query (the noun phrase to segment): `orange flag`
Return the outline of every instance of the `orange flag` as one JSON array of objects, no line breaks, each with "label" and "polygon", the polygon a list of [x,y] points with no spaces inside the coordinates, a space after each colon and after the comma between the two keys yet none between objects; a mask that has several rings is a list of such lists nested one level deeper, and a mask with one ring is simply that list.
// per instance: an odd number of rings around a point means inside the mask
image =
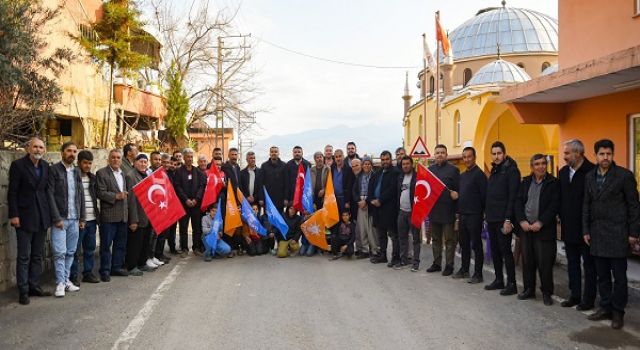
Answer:
[{"label": "orange flag", "polygon": [[229,180],[227,188],[226,209],[224,221],[224,231],[226,235],[232,236],[237,228],[242,226],[242,222],[240,213],[238,209],[238,205],[234,194],[235,190],[232,188],[234,187]]},{"label": "orange flag", "polygon": [[332,172],[329,170],[328,174],[323,205],[323,211],[325,216],[324,221],[326,227],[331,227],[338,223],[340,219],[340,215],[338,211],[337,199],[336,199],[332,177]]},{"label": "orange flag", "polygon": [[436,37],[437,41],[440,41],[442,45],[442,50],[445,56],[449,56],[450,54],[450,47],[451,45],[447,34],[440,22],[440,16],[439,12],[440,11],[436,12]]},{"label": "orange flag", "polygon": [[326,238],[325,225],[325,213],[326,209],[324,208],[316,212],[301,225],[301,229],[309,242],[315,246],[326,251],[329,249]]}]

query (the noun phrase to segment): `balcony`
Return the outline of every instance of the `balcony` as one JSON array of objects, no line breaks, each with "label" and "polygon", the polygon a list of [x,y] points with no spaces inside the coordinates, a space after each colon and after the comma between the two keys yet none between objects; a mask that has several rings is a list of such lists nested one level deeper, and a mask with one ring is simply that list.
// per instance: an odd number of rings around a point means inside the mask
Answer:
[{"label": "balcony", "polygon": [[132,86],[121,80],[114,81],[114,99],[120,108],[124,108],[125,116],[139,116],[145,118],[152,118],[162,120],[167,112],[164,97],[159,94],[157,90],[153,92],[151,88],[143,90]]}]

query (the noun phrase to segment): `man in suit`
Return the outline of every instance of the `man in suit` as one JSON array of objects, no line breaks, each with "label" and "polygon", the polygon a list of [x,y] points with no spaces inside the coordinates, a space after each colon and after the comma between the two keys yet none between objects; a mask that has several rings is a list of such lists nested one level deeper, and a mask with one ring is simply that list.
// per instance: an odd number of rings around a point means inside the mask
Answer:
[{"label": "man in suit", "polygon": [[[435,164],[429,167],[429,170],[445,184],[446,188],[445,192],[441,194],[429,215],[432,238],[432,246],[434,261],[431,267],[427,268],[427,272],[431,272],[442,271],[443,276],[450,276],[454,270],[454,260],[457,238],[454,229],[456,218],[456,214],[460,175],[459,169],[447,161],[448,153],[445,145],[439,144],[434,149]],[[442,249],[444,243],[445,249],[445,268],[442,270]]]},{"label": "man in suit", "polygon": [[[352,198],[357,211],[356,219],[357,231],[360,237],[361,255],[357,258],[370,258],[379,255],[379,250],[377,233],[373,226],[373,219],[372,214],[374,210],[366,201],[368,194],[369,183],[373,173],[373,164],[371,158],[365,155],[362,159],[362,169],[355,178],[353,189]],[[352,164],[357,163],[355,159]]]},{"label": "man in suit", "polygon": [[228,160],[222,165],[221,169],[224,173],[226,179],[230,181],[232,185],[234,190],[239,189],[240,179],[240,174],[241,170],[238,164],[238,148],[230,148],[228,152]]},{"label": "man in suit", "polygon": [[40,285],[40,276],[42,272],[42,265],[46,233],[51,224],[49,201],[47,193],[49,170],[49,164],[42,159],[46,152],[44,142],[38,138],[32,138],[28,143],[26,149],[28,154],[23,157],[12,162],[9,171],[8,206],[9,222],[16,229],[17,243],[17,254],[16,277],[19,294],[19,303],[25,305],[30,303],[29,296],[51,296],[50,292],[43,290]]},{"label": "man in suit", "polygon": [[128,276],[128,272],[124,267],[124,262],[127,242],[128,198],[127,185],[124,172],[121,168],[122,160],[122,152],[117,149],[112,149],[109,153],[107,166],[97,171],[96,178],[101,211],[100,216],[101,227],[100,232],[100,274],[102,282],[110,282],[110,276]]},{"label": "man in suit", "polygon": [[520,187],[515,206],[515,213],[517,221],[521,229],[520,237],[522,245],[523,259],[523,269],[524,291],[518,295],[518,300],[535,299],[536,275],[536,269],[539,273],[544,304],[548,306],[553,305],[552,295],[554,290],[553,277],[553,267],[556,256],[557,216],[559,209],[559,184],[557,179],[547,172],[548,163],[545,154],[536,154],[530,159],[531,174],[523,179]]},{"label": "man in suit", "polygon": [[261,208],[264,204],[263,200],[262,179],[262,173],[261,169],[257,167],[255,154],[253,151],[249,151],[246,156],[247,166],[240,172],[240,189],[244,196],[248,200],[251,205],[259,205]]},{"label": "man in suit", "polygon": [[346,209],[351,209],[351,199],[354,176],[352,169],[344,160],[344,153],[340,148],[334,151],[334,163],[331,168],[335,194],[338,205],[338,209],[341,214]]},{"label": "man in suit", "polygon": [[286,165],[288,182],[287,183],[287,199],[289,202],[289,204],[293,204],[293,198],[295,194],[295,188],[298,176],[298,167],[301,162],[305,171],[310,167],[310,163],[305,159],[303,157],[303,150],[301,146],[294,146],[292,153],[292,159],[287,162]]},{"label": "man in suit", "polygon": [[260,166],[263,176],[263,184],[267,191],[275,206],[278,210],[283,211],[283,209],[289,202],[287,198],[287,190],[288,178],[286,169],[286,165],[279,157],[279,148],[273,145],[270,149],[270,158]]},{"label": "man in suit", "polygon": [[[396,263],[400,262],[400,252],[397,234],[397,219],[398,215],[397,198],[397,184],[398,174],[397,167],[392,166],[391,153],[385,150],[381,153],[380,157],[382,169],[373,174],[369,182],[369,187],[366,202],[374,208],[373,221],[378,235],[380,250],[380,255],[371,259],[371,263],[387,263],[387,267],[393,267]],[[387,253],[388,239],[392,239],[392,259],[388,262]]]},{"label": "man in suit", "polygon": [[137,156],[139,152],[137,146],[132,143],[127,143],[123,148],[123,156],[121,168],[124,171],[125,177],[129,172],[134,170],[134,163]]},{"label": "man in suit", "polygon": [[[584,144],[579,140],[569,140],[563,146],[564,159],[567,164],[559,171],[561,206],[560,205],[561,232],[567,259],[567,267],[571,297],[561,303],[561,307],[572,307],[577,305],[576,309],[581,311],[593,309],[597,291],[595,262],[589,251],[589,246],[583,241],[582,208],[584,200],[585,175],[596,166],[584,157]],[[584,290],[582,286],[582,277],[584,271]]]},{"label": "man in suit", "polygon": [[184,165],[176,170],[174,186],[176,193],[180,199],[184,207],[186,214],[180,221],[180,246],[184,257],[188,252],[188,224],[191,223],[192,235],[192,248],[194,255],[199,256],[204,252],[204,247],[202,241],[202,229],[201,222],[202,216],[200,212],[200,208],[207,180],[205,174],[193,164],[194,150],[190,148],[185,148],[183,152]]},{"label": "man in suit", "polygon": [[[625,325],[623,319],[628,298],[627,271],[627,257],[630,252],[630,245],[637,244],[640,231],[640,208],[636,181],[633,173],[627,169],[617,166],[613,160],[614,154],[614,143],[610,140],[604,139],[596,142],[594,148],[596,155],[597,167],[593,169],[586,175],[583,214],[583,237],[586,244],[590,246],[590,251],[595,260],[598,285],[600,296],[600,308],[587,318],[594,321],[612,319],[611,328],[620,329]],[[613,283],[611,278],[613,274]]]},{"label": "man in suit", "polygon": [[78,242],[79,230],[84,228],[86,222],[85,217],[85,210],[84,193],[79,169],[74,166],[78,147],[72,142],[67,142],[62,145],[61,152],[62,160],[50,167],[48,191],[52,221],[51,240],[56,279],[55,297],[65,297],[65,291],[74,292],[78,291],[79,287],[73,284],[70,279],[70,272]]},{"label": "man in suit", "polygon": [[414,195],[416,183],[416,173],[414,169],[413,159],[409,156],[404,155],[400,160],[401,164],[402,172],[397,179],[397,205],[399,209],[397,222],[398,238],[400,249],[400,262],[394,265],[394,269],[400,270],[409,264],[409,235],[412,235],[412,243],[413,255],[411,272],[419,272],[421,238],[419,230],[412,224],[411,220],[414,201]]}]

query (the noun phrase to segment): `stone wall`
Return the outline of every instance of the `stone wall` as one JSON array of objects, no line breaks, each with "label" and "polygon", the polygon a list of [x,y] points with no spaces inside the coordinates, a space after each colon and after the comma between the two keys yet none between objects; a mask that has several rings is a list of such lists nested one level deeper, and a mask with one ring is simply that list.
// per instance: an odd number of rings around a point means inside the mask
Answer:
[{"label": "stone wall", "polygon": [[[8,212],[7,197],[9,177],[9,169],[12,161],[22,157],[27,153],[18,151],[6,151],[2,150],[0,153],[0,291],[4,291],[16,285],[16,260],[17,256],[16,239],[16,234],[14,229],[8,222]],[[94,172],[100,168],[106,166],[108,151],[103,149],[91,149],[94,156],[93,167]],[[50,243],[50,237],[47,233],[45,247],[44,268],[45,274],[53,272]],[[44,158],[52,164],[61,160],[61,156],[59,152],[48,152]]]}]

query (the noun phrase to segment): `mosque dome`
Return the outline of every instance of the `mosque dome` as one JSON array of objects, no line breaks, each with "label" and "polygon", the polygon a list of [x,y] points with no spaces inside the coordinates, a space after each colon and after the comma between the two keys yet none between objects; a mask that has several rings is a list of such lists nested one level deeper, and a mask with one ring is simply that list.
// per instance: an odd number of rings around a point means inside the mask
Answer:
[{"label": "mosque dome", "polygon": [[454,59],[460,60],[496,54],[499,43],[501,55],[519,54],[546,53],[556,54],[558,50],[558,20],[533,10],[503,6],[480,10],[475,16],[453,30],[449,35]]},{"label": "mosque dome", "polygon": [[515,64],[501,59],[498,59],[483,66],[471,79],[466,86],[493,85],[507,85],[524,82],[531,79],[529,75],[521,68]]}]

